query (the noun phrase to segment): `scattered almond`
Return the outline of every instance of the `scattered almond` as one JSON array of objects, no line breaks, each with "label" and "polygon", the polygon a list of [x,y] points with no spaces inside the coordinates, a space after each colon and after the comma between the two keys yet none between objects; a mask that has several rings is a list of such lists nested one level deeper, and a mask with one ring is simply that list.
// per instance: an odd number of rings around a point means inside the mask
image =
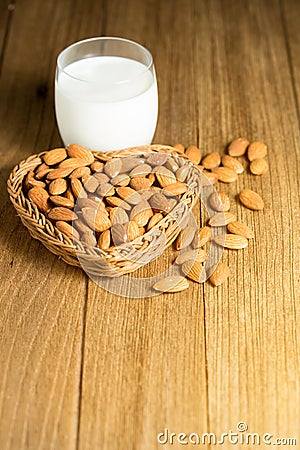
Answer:
[{"label": "scattered almond", "polygon": [[218,235],[213,238],[214,242],[219,245],[226,248],[231,249],[242,249],[247,247],[248,245],[248,239],[243,236],[238,235],[234,234],[225,234],[221,235]]},{"label": "scattered almond", "polygon": [[241,222],[235,221],[228,223],[227,228],[230,233],[236,234],[242,236],[246,237],[244,238],[250,239],[254,238],[254,233],[252,229],[247,225]]},{"label": "scattered almond", "polygon": [[175,244],[176,250],[180,250],[185,248],[189,246],[193,240],[195,233],[196,229],[192,226],[188,226],[181,231],[176,240]]},{"label": "scattered almond", "polygon": [[238,178],[238,177],[237,173],[233,170],[227,167],[217,167],[212,169],[213,173],[217,178],[218,180],[222,182],[227,183],[235,182]]},{"label": "scattered almond", "polygon": [[221,158],[219,153],[217,152],[213,152],[209,154],[202,159],[201,164],[205,169],[211,169],[215,168],[219,166],[221,162]]},{"label": "scattered almond", "polygon": [[201,150],[198,147],[194,146],[190,146],[186,149],[185,153],[195,164],[199,164],[201,160],[202,154]]},{"label": "scattered almond", "polygon": [[263,143],[258,141],[254,141],[256,142],[251,143],[248,149],[248,153],[247,153],[249,161],[252,161],[259,158],[264,158],[267,154],[267,146]]},{"label": "scattered almond", "polygon": [[247,147],[248,147],[250,143],[248,139],[244,138],[238,138],[234,140],[233,140],[230,145],[229,144],[228,151],[229,155],[235,157],[242,156],[246,153]]},{"label": "scattered almond", "polygon": [[213,227],[223,226],[235,221],[236,221],[236,216],[231,213],[227,211],[223,212],[219,212],[212,216],[209,221],[209,225]]},{"label": "scattered almond", "polygon": [[233,170],[238,174],[240,174],[244,172],[244,168],[242,164],[235,158],[229,155],[223,155],[221,161],[224,167],[227,167]]},{"label": "scattered almond", "polygon": [[181,267],[184,274],[189,278],[196,282],[200,283],[204,283],[206,278],[206,275],[205,270],[202,264],[197,260],[193,262],[195,263],[191,263],[191,261],[187,261],[183,263]]},{"label": "scattered almond", "polygon": [[63,148],[56,148],[45,153],[43,157],[44,162],[49,166],[57,164],[64,160],[67,156],[67,153],[65,149]]},{"label": "scattered almond", "polygon": [[240,192],[239,197],[243,205],[250,209],[255,210],[262,210],[264,207],[264,203],[262,198],[255,192],[249,189],[244,189],[244,190]]},{"label": "scattered almond", "polygon": [[252,174],[257,175],[262,175],[267,173],[269,169],[269,168],[268,164],[266,160],[262,158],[256,158],[258,159],[254,159],[250,164],[250,170]]},{"label": "scattered almond", "polygon": [[183,144],[179,143],[177,144],[175,144],[174,147],[179,153],[184,153],[185,151],[185,146],[184,148]]},{"label": "scattered almond", "polygon": [[208,226],[203,226],[205,227],[200,228],[196,234],[192,242],[192,247],[194,248],[198,248],[202,247],[208,242],[211,240],[211,228]]},{"label": "scattered almond", "polygon": [[170,276],[160,280],[153,285],[153,287],[156,291],[163,292],[179,292],[184,290],[188,288],[189,284],[185,277],[179,276]]},{"label": "scattered almond", "polygon": [[212,272],[209,279],[214,286],[218,286],[224,283],[230,275],[230,270],[227,264],[221,262],[215,266],[212,270]]},{"label": "scattered almond", "polygon": [[230,207],[230,201],[228,195],[222,192],[215,192],[210,196],[209,200],[211,207],[216,211],[229,211]]}]

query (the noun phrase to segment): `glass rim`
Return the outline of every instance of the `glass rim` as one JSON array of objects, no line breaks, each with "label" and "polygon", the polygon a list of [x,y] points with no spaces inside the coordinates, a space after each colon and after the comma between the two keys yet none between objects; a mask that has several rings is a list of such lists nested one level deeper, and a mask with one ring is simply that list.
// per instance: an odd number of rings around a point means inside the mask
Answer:
[{"label": "glass rim", "polygon": [[[56,63],[58,71],[63,73],[69,77],[79,81],[98,85],[99,81],[92,81],[74,76],[69,73],[63,68],[61,64],[61,60],[65,54],[72,49],[83,44],[96,41],[102,41],[106,40],[111,41],[117,41],[122,42],[133,45],[139,48],[146,54],[149,59],[149,63],[146,65],[140,63],[146,67],[142,71],[130,79],[109,83],[107,84],[117,85],[125,83],[131,82],[147,72],[152,69],[153,63],[153,58],[151,52],[145,47],[141,44],[135,41],[129,39],[117,37],[107,36],[101,36],[89,38],[74,42],[65,48],[58,54]],[[92,56],[87,56],[80,59],[85,59]],[[105,56],[110,56],[109,54]]]}]

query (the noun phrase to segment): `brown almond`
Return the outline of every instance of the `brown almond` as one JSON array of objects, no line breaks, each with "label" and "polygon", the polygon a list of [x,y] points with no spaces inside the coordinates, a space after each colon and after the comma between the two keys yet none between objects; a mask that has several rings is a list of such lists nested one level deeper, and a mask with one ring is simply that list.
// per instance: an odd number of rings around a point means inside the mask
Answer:
[{"label": "brown almond", "polygon": [[247,154],[249,161],[252,161],[259,158],[264,158],[267,154],[267,146],[263,143],[258,141],[254,141],[256,142],[251,143],[248,149],[248,153]]},{"label": "brown almond", "polygon": [[63,178],[59,178],[52,181],[51,182],[48,187],[49,193],[54,196],[59,195],[63,193],[67,190],[68,185],[66,180]]},{"label": "brown almond", "polygon": [[138,225],[139,226],[144,226],[148,223],[149,219],[153,216],[153,212],[148,202],[146,201],[141,201],[140,203],[133,208],[130,215],[130,219],[131,221],[135,221]]},{"label": "brown almond", "polygon": [[108,230],[103,231],[99,236],[98,241],[98,245],[100,249],[104,250],[108,250],[111,244],[111,236],[109,228]]},{"label": "brown almond", "polygon": [[216,176],[218,180],[222,182],[227,183],[235,182],[238,178],[238,177],[237,173],[233,170],[229,168],[225,167],[217,167],[211,170],[213,171],[213,172]]},{"label": "brown almond", "polygon": [[176,177],[179,182],[183,182],[185,181],[187,176],[190,169],[191,168],[187,165],[183,165],[183,166],[179,168],[176,172]]},{"label": "brown almond", "polygon": [[148,156],[147,161],[147,162],[153,166],[161,166],[165,164],[168,158],[168,154],[164,153],[152,153]]},{"label": "brown almond", "polygon": [[59,178],[64,178],[68,176],[73,170],[73,168],[67,167],[63,168],[56,168],[52,170],[47,174],[46,178],[51,181],[52,180]]},{"label": "brown almond", "polygon": [[71,184],[71,188],[73,193],[76,198],[82,197],[86,197],[87,196],[83,193],[85,192],[83,188],[83,186],[80,180],[76,178],[70,180]]},{"label": "brown almond", "polygon": [[113,177],[110,181],[110,182],[112,185],[121,187],[122,186],[126,186],[128,185],[130,181],[130,177],[126,174],[120,174],[115,177]]},{"label": "brown almond", "polygon": [[197,233],[196,233],[192,242],[192,247],[194,248],[198,248],[202,247],[208,242],[211,240],[211,229],[209,226],[205,226],[201,228],[200,228]]},{"label": "brown almond", "polygon": [[25,190],[27,190],[35,186],[41,187],[45,189],[46,185],[43,181],[37,180],[35,179],[35,175],[33,171],[29,171],[26,176],[24,182],[24,186]]},{"label": "brown almond", "polygon": [[219,153],[215,151],[207,155],[202,159],[201,164],[205,169],[211,169],[215,168],[219,166],[221,162],[221,158]]},{"label": "brown almond", "polygon": [[121,168],[120,173],[123,173],[128,172],[137,166],[144,163],[145,162],[144,159],[135,157],[125,157],[121,159]]},{"label": "brown almond", "polygon": [[192,226],[188,226],[181,231],[176,240],[175,245],[176,250],[181,250],[189,246],[193,240],[196,231],[194,227]]},{"label": "brown almond", "polygon": [[51,195],[50,198],[51,202],[55,204],[57,206],[61,206],[69,208],[74,208],[74,202],[67,198],[59,195]]},{"label": "brown almond", "polygon": [[120,223],[123,224],[128,222],[129,220],[128,216],[126,212],[123,208],[119,207],[113,207],[110,211],[109,213],[112,224]]},{"label": "brown almond", "polygon": [[85,166],[82,166],[75,169],[74,170],[69,176],[69,178],[79,178],[86,177],[90,176],[91,172],[90,168]]},{"label": "brown almond", "polygon": [[201,150],[197,147],[192,145],[193,146],[189,146],[186,150],[185,153],[189,158],[192,161],[196,164],[199,164],[201,160],[202,154]]},{"label": "brown almond", "polygon": [[254,233],[252,229],[247,225],[241,222],[237,221],[233,221],[233,222],[228,223],[227,228],[229,232],[235,234],[246,237],[247,239],[251,239],[254,238]]},{"label": "brown almond", "polygon": [[262,175],[267,173],[269,169],[269,167],[267,161],[263,158],[256,158],[258,159],[254,159],[250,164],[250,170],[252,174],[257,175]]},{"label": "brown almond", "polygon": [[229,155],[223,155],[221,161],[224,167],[227,167],[233,170],[238,174],[240,174],[244,172],[244,168],[242,164],[235,158]]},{"label": "brown almond", "polygon": [[176,178],[173,172],[170,171],[170,170],[163,166],[158,166],[155,171],[156,177],[161,187],[163,188],[170,185],[174,183],[176,183]]},{"label": "brown almond", "polygon": [[65,148],[56,148],[47,152],[43,155],[43,159],[45,163],[49,166],[57,164],[64,160],[67,156],[67,152],[66,152]]},{"label": "brown almond", "polygon": [[228,152],[230,156],[235,157],[241,156],[245,154],[248,146],[249,146],[250,142],[245,138],[241,138],[241,137],[236,139],[231,142],[228,148]]},{"label": "brown almond", "polygon": [[179,168],[178,164],[177,163],[172,157],[168,157],[168,158],[165,164],[165,167],[175,173]]},{"label": "brown almond", "polygon": [[99,161],[94,161],[91,165],[90,167],[93,172],[100,172],[102,171],[104,167],[104,163],[103,163]]},{"label": "brown almond", "polygon": [[183,144],[179,143],[175,144],[173,147],[178,151],[176,152],[183,153],[185,152],[185,148]]},{"label": "brown almond", "polygon": [[243,236],[238,235],[234,234],[225,234],[221,235],[218,235],[214,237],[214,242],[219,245],[225,248],[232,249],[242,249],[247,247],[248,245],[248,239]]},{"label": "brown almond", "polygon": [[99,185],[99,183],[97,179],[93,176],[87,176],[89,177],[84,177],[85,181],[84,182],[84,187],[86,191],[90,193],[94,193],[97,189]]},{"label": "brown almond", "polygon": [[58,167],[61,168],[70,168],[73,170],[75,170],[77,168],[82,167],[85,163],[86,162],[77,158],[68,158],[61,162]]},{"label": "brown almond", "polygon": [[112,196],[110,196],[105,198],[107,203],[112,206],[115,207],[120,207],[127,211],[131,210],[131,205],[130,205],[124,200],[118,197]]},{"label": "brown almond", "polygon": [[214,286],[218,286],[222,284],[227,280],[230,275],[230,270],[227,264],[221,262],[218,264],[213,268],[209,279]]},{"label": "brown almond", "polygon": [[211,217],[209,221],[209,225],[213,227],[223,226],[235,221],[236,221],[236,216],[231,213],[227,211],[223,212],[224,211],[216,213],[214,216]]},{"label": "brown almond", "polygon": [[181,276],[170,276],[160,280],[153,285],[153,289],[160,292],[170,292],[168,293],[175,292],[180,292],[188,288],[189,284],[185,277]]},{"label": "brown almond", "polygon": [[136,238],[140,236],[140,230],[137,222],[135,221],[129,221],[127,224],[126,230],[127,232],[128,240],[131,241],[135,240]]},{"label": "brown almond", "polygon": [[41,165],[37,167],[35,173],[35,177],[37,180],[41,180],[42,179],[52,170],[47,164],[43,163]]},{"label": "brown almond", "polygon": [[185,275],[189,278],[196,282],[200,283],[204,283],[206,278],[206,275],[205,270],[202,264],[197,260],[195,260],[192,264],[191,261],[187,261],[182,264],[182,270]]},{"label": "brown almond", "polygon": [[60,207],[54,207],[49,211],[48,216],[51,219],[57,221],[62,221],[69,222],[74,220],[78,218],[75,212],[69,209],[70,208]]},{"label": "brown almond", "polygon": [[81,237],[81,241],[85,243],[87,245],[91,247],[96,247],[97,245],[97,241],[95,235],[93,231],[87,231],[83,233]]},{"label": "brown almond", "polygon": [[164,195],[169,196],[176,196],[181,195],[187,191],[188,190],[188,186],[184,183],[180,182],[176,182],[172,184],[164,187],[163,191],[162,191]]},{"label": "brown almond", "polygon": [[163,219],[163,215],[160,213],[155,213],[150,219],[147,225],[147,231],[148,231],[154,227],[156,225]]},{"label": "brown almond", "polygon": [[152,169],[151,165],[147,164],[142,164],[132,169],[129,175],[131,178],[136,177],[143,177],[151,173]]},{"label": "brown almond", "polygon": [[248,208],[254,210],[262,210],[264,207],[264,203],[262,198],[255,192],[249,189],[245,189],[239,193],[239,197],[242,204]]},{"label": "brown almond", "polygon": [[112,224],[111,231],[112,241],[113,245],[117,246],[122,244],[128,241],[128,237],[125,225],[121,224],[114,224],[113,226]]},{"label": "brown almond", "polygon": [[137,191],[145,190],[150,188],[152,184],[150,179],[143,177],[136,177],[130,180],[130,187]]},{"label": "brown almond", "polygon": [[75,198],[73,193],[70,187],[68,187],[67,191],[65,193],[65,197],[69,200],[74,204],[75,202]]},{"label": "brown almond", "polygon": [[172,211],[177,204],[177,199],[175,198],[173,198],[169,200],[167,205],[166,212],[169,213]]},{"label": "brown almond", "polygon": [[66,235],[68,238],[73,239],[79,240],[80,238],[79,234],[76,229],[75,229],[68,223],[64,221],[56,221],[55,225],[59,231]]},{"label": "brown almond", "polygon": [[71,144],[67,147],[67,151],[70,158],[77,158],[83,160],[86,164],[90,165],[90,164],[94,163],[94,157],[92,152],[84,147],[76,144]]},{"label": "brown almond", "polygon": [[48,212],[51,207],[49,200],[49,195],[47,191],[43,188],[39,186],[33,186],[28,192],[28,197],[30,201],[34,203],[40,211],[44,212]]},{"label": "brown almond", "polygon": [[104,183],[106,183],[110,181],[110,179],[106,174],[99,172],[95,172],[97,173],[93,173],[93,177],[98,180],[99,184]]},{"label": "brown almond", "polygon": [[209,197],[209,201],[212,208],[216,211],[229,211],[230,207],[230,200],[226,193],[220,192],[215,192]]},{"label": "brown almond", "polygon": [[120,158],[113,158],[113,159],[107,162],[104,166],[104,171],[110,178],[114,178],[115,177],[120,173],[122,166],[122,162]]},{"label": "brown almond", "polygon": [[150,205],[154,211],[155,212],[166,212],[168,208],[168,201],[164,195],[160,193],[157,193],[153,195],[149,200]]},{"label": "brown almond", "polygon": [[217,176],[213,173],[205,170],[202,172],[204,176],[201,177],[201,182],[203,186],[210,186],[216,184],[218,180]]},{"label": "brown almond", "polygon": [[135,205],[141,202],[142,199],[139,193],[133,189],[129,187],[125,186],[126,187],[120,187],[116,189],[117,193],[121,199],[125,200],[127,203]]},{"label": "brown almond", "polygon": [[110,228],[112,225],[107,213],[104,212],[102,208],[98,208],[97,212],[96,213],[94,225],[94,228],[96,232],[102,232]]}]

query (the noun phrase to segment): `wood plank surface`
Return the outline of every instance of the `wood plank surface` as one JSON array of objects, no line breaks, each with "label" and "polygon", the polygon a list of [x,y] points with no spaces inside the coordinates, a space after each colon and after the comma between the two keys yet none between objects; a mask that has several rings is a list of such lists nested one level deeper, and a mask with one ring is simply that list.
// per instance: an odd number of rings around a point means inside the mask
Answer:
[{"label": "wood plank surface", "polygon": [[[247,422],[249,432],[270,433],[277,437],[297,437],[299,446],[300,401],[299,304],[300,243],[299,170],[300,4],[295,0],[172,0],[84,1],[16,0],[9,12],[7,0],[0,2],[0,45],[2,70],[0,77],[0,152],[1,160],[0,187],[3,194],[0,206],[1,253],[0,334],[0,449],[152,450],[158,448],[183,448],[180,444],[161,446],[156,435],[168,427],[169,433],[213,432],[219,435],[236,429],[238,422]],[[251,176],[244,158],[246,170],[235,186],[220,185],[220,189],[230,195],[233,212],[255,229],[255,240],[242,252],[224,252],[223,258],[231,266],[232,276],[224,286],[217,288],[192,284],[187,292],[138,299],[123,297],[109,293],[87,278],[81,270],[66,265],[29,236],[12,209],[5,191],[6,179],[13,165],[33,152],[61,145],[55,122],[52,91],[56,56],[65,46],[79,39],[98,35],[122,36],[142,43],[153,53],[158,80],[160,110],[155,142],[197,144],[206,152],[219,149],[223,153],[228,142],[239,134],[268,144],[270,172],[262,177]],[[235,195],[246,186],[262,194],[266,205],[264,212],[251,212],[236,202]],[[174,253],[169,249],[160,259],[137,272],[140,277],[154,276],[172,262]],[[205,209],[201,208],[201,220],[205,219]],[[235,448],[248,448],[240,443]],[[263,446],[251,445],[254,450]]]}]

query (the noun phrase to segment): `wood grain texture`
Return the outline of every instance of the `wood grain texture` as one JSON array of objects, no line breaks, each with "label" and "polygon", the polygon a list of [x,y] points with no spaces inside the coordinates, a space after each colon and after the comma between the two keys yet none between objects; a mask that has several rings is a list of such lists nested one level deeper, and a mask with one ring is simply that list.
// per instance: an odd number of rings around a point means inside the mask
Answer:
[{"label": "wood grain texture", "polygon": [[[235,185],[220,185],[220,189],[230,195],[233,213],[255,229],[255,239],[244,252],[226,251],[222,258],[231,266],[232,278],[220,288],[192,283],[188,291],[142,299],[126,298],[108,293],[84,276],[82,271],[65,265],[30,237],[15,215],[5,194],[0,203],[1,257],[0,329],[0,449],[152,450],[165,447],[157,444],[157,434],[166,428],[175,433],[234,432],[239,421],[247,422],[250,432],[268,432],[277,437],[297,437],[299,444],[300,400],[299,340],[300,260],[299,160],[300,6],[296,0],[200,0],[92,1],[16,0],[14,11],[7,11],[8,2],[0,1],[0,48],[4,49],[0,82],[0,153],[1,159],[0,188],[5,192],[5,182],[12,165],[32,153],[61,144],[53,113],[53,86],[56,55],[68,44],[82,38],[99,35],[122,36],[139,41],[152,51],[158,76],[160,110],[155,142],[197,144],[206,152],[217,150],[224,152],[226,144],[236,136],[245,135],[251,140],[260,139],[268,144],[270,172],[262,177],[251,176],[243,159],[246,170]],[[235,201],[236,192],[247,186],[262,194],[266,204],[264,212],[251,212]],[[174,254],[170,248],[161,258],[136,273],[140,277],[154,276],[172,262]],[[207,214],[201,207],[201,222]],[[165,448],[183,448],[177,444]]]}]

